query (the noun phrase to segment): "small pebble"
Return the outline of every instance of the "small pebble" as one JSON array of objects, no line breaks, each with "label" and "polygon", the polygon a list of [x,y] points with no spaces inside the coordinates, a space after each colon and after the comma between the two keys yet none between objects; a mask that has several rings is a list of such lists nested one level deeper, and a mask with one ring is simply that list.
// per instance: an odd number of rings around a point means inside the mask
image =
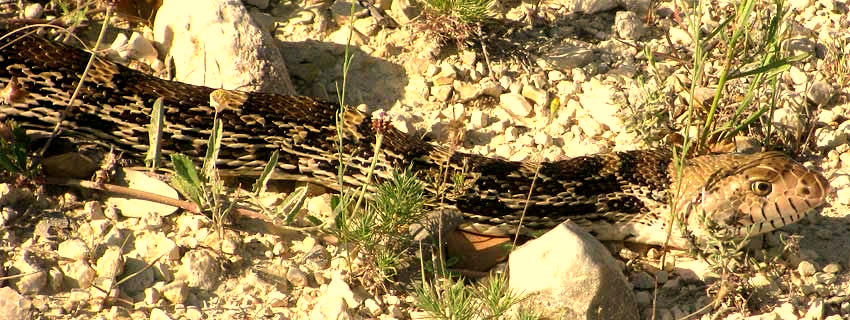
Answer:
[{"label": "small pebble", "polygon": [[654,288],[655,284],[655,280],[652,276],[645,272],[642,271],[637,273],[632,276],[632,283],[636,289],[641,289],[646,290]]},{"label": "small pebble", "polygon": [[813,275],[817,271],[816,270],[814,266],[811,262],[805,260],[800,262],[797,269],[800,275],[804,277],[808,277]]}]

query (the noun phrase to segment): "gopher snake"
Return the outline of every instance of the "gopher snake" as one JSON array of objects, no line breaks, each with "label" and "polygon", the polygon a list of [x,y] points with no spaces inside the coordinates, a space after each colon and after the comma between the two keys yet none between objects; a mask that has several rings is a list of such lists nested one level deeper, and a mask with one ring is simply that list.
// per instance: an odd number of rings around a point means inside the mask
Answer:
[{"label": "gopher snake", "polygon": [[[257,174],[274,151],[281,151],[277,177],[316,182],[337,189],[339,134],[347,168],[343,182],[355,187],[365,183],[376,134],[384,134],[384,145],[375,171],[380,180],[395,168],[409,167],[423,175],[457,177],[443,184],[444,189],[428,188],[430,199],[437,202],[437,194],[444,195],[443,203],[461,210],[467,218],[466,229],[484,233],[501,232],[516,223],[525,205],[538,164],[517,162],[457,152],[409,136],[357,110],[347,110],[341,117],[342,128],[337,128],[337,105],[306,97],[220,90],[159,79],[98,58],[81,88],[79,101],[62,124],[66,133],[140,153],[147,150],[150,107],[156,98],[164,97],[166,122],[162,147],[165,153],[178,152],[197,157],[203,156],[215,112],[225,125],[218,167],[234,174]],[[658,151],[631,151],[594,155],[540,164],[539,174],[529,200],[524,227],[535,229],[552,227],[567,218],[577,222],[599,238],[658,244],[664,242],[671,203],[677,203],[676,212],[686,231],[671,242],[684,247],[685,239],[702,238],[709,228],[733,237],[766,232],[800,220],[807,211],[824,204],[829,185],[823,176],[776,152],[746,155],[732,154],[703,156],[690,159],[682,171],[681,192],[671,192],[677,181],[670,153]],[[0,106],[3,116],[24,126],[30,134],[45,134],[55,125],[82,73],[90,54],[81,50],[29,35],[21,37],[17,34],[0,41],[0,84],[6,86],[13,77],[28,95]],[[225,103],[210,108],[212,98]]]}]

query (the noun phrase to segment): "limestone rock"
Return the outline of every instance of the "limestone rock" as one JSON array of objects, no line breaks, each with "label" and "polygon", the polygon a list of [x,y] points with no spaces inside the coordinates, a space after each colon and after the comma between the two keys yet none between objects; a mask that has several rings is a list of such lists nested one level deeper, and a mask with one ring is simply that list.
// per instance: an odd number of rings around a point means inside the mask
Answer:
[{"label": "limestone rock", "polygon": [[200,6],[191,1],[165,0],[157,12],[154,27],[155,40],[172,56],[177,67],[175,80],[192,84],[218,88],[267,92],[283,94],[294,94],[295,92],[282,56],[274,44],[271,34],[259,27],[252,19],[247,9],[237,0],[211,0]]},{"label": "limestone rock", "polygon": [[604,246],[579,226],[571,222],[565,222],[541,237],[527,243],[512,253],[508,260],[509,286],[514,292],[521,292],[528,296],[524,302],[539,312],[543,312],[542,317],[565,319],[638,319],[638,311],[633,292],[622,271],[618,268],[615,260]]},{"label": "limestone rock", "polygon": [[31,307],[32,307],[30,300],[21,295],[10,287],[2,287],[0,290],[0,320],[31,319],[32,315]]}]

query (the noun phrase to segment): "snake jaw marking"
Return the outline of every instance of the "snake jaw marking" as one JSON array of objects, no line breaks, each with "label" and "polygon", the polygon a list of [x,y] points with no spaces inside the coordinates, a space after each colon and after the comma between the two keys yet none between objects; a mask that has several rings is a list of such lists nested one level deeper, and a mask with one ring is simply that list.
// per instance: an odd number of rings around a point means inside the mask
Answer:
[{"label": "snake jaw marking", "polygon": [[[711,224],[739,239],[753,233],[764,233],[797,221],[808,211],[823,205],[830,188],[825,178],[779,153],[707,155],[688,160],[679,179],[669,151],[633,151],[601,154],[541,163],[532,195],[528,197],[538,163],[518,162],[459,152],[409,136],[379,120],[375,127],[371,117],[352,108],[338,115],[339,105],[307,97],[222,90],[159,79],[99,58],[82,87],[82,94],[63,124],[65,134],[84,140],[111,145],[141,158],[148,147],[147,124],[153,101],[162,96],[166,122],[163,128],[162,153],[180,152],[195,157],[203,156],[214,113],[225,123],[218,167],[225,174],[259,174],[273,151],[281,152],[274,177],[314,182],[339,190],[336,167],[346,165],[343,182],[352,187],[362,186],[372,157],[376,134],[384,134],[383,149],[375,171],[377,179],[387,179],[394,168],[409,168],[420,173],[437,173],[450,179],[441,185],[426,185],[428,205],[459,209],[468,218],[462,229],[483,234],[513,234],[525,208],[525,230],[550,228],[569,218],[603,240],[622,240],[653,244],[667,244],[667,226],[672,225],[679,229],[669,244],[686,248],[690,238],[704,239]],[[90,53],[29,34],[10,44],[9,39],[0,40],[0,84],[22,89],[26,96],[17,95],[0,105],[2,116],[20,123],[31,135],[49,133],[55,125],[88,60]],[[343,127],[337,129],[339,116]]]},{"label": "snake jaw marking", "polygon": [[[821,174],[805,168],[777,151],[751,155],[739,155],[741,162],[737,166],[724,170],[725,174],[715,175],[707,181],[702,196],[701,210],[707,213],[704,219],[709,219],[712,224],[727,227],[724,236],[738,239],[771,231],[800,220],[811,210],[825,204],[825,199],[829,191],[829,183]],[[703,229],[696,226],[704,226],[705,222],[697,221],[701,218],[690,216],[688,225],[695,229]]]}]

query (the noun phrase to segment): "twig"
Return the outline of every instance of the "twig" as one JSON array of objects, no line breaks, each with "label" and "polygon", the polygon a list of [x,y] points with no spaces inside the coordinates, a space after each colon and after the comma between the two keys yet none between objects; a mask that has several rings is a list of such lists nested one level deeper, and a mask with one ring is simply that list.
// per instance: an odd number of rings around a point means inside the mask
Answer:
[{"label": "twig", "polygon": [[201,212],[197,205],[193,203],[157,194],[112,184],[104,183],[100,184],[95,182],[75,179],[55,178],[47,178],[46,183],[55,185],[76,186],[92,189],[106,191],[129,196],[135,198],[164,204],[176,207],[198,214]]}]

